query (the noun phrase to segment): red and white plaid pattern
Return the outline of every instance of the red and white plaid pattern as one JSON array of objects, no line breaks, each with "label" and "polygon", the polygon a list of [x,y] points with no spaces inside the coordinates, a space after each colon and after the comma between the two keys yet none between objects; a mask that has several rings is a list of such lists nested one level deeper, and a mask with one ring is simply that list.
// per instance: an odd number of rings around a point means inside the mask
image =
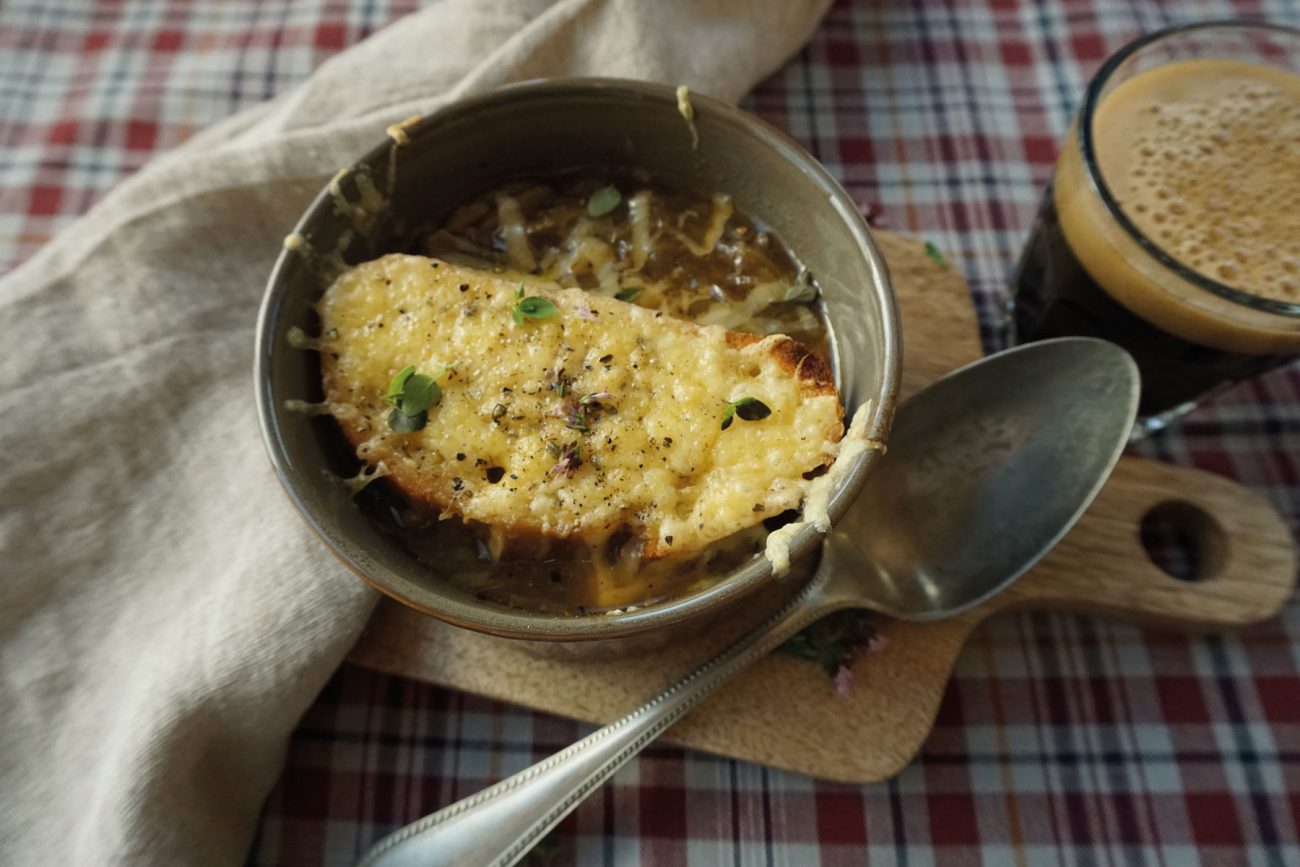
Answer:
[{"label": "red and white plaid pattern", "polygon": [[[888,783],[850,787],[664,746],[651,748],[559,827],[552,864],[759,865],[1300,865],[1300,603],[1292,602],[1282,618],[1226,637],[1194,638],[1076,617],[1034,614],[1003,618],[981,630],[962,658],[920,760]],[[862,1],[837,4],[806,50],[747,99],[747,107],[795,135],[889,225],[935,241],[970,280],[989,348],[1004,342],[1000,300],[1062,135],[1087,78],[1105,56],[1136,34],[1176,21],[1236,15],[1300,24],[1300,0],[1215,0],[1127,4],[1105,0]],[[6,0],[0,8],[0,270],[20,262],[127,173],[208,123],[291,87],[327,57],[414,8],[413,0],[229,0],[199,4],[170,0]],[[267,805],[251,864],[343,866],[389,830],[531,764],[590,730],[585,725],[346,666],[309,711],[294,737],[283,779]],[[1300,370],[1292,368],[1243,385],[1142,446],[1141,453],[1226,474],[1260,491],[1300,524]]]}]

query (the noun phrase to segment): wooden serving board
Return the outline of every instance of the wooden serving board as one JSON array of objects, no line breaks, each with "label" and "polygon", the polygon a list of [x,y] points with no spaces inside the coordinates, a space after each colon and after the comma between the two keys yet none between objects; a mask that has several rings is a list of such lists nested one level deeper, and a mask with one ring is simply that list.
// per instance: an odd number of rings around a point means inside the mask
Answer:
[{"label": "wooden serving board", "polygon": [[[882,620],[880,631],[888,640],[887,650],[857,660],[853,685],[847,696],[836,695],[829,678],[811,664],[779,653],[759,662],[671,729],[664,738],[682,745],[840,781],[867,782],[891,777],[910,761],[927,737],[955,660],[971,631],[989,616],[1006,609],[1027,607],[1086,612],[1183,628],[1224,629],[1262,620],[1277,612],[1292,592],[1296,578],[1296,551],[1288,526],[1271,506],[1235,482],[1207,473],[1125,456],[1088,513],[1054,551],[1010,589],[984,605],[952,620],[925,624]],[[462,631],[385,599],[349,658],[355,663],[590,722],[607,723],[633,709],[736,638],[747,626],[738,620],[701,637],[647,653],[596,660],[537,654],[515,642]],[[903,395],[908,395],[944,373],[980,357],[981,349],[968,289],[957,270],[932,262],[919,242],[886,232],[877,232],[897,291],[904,328]],[[1200,536],[1204,576],[1196,582],[1178,581],[1150,562],[1138,538],[1141,518],[1158,505],[1184,518]]]}]

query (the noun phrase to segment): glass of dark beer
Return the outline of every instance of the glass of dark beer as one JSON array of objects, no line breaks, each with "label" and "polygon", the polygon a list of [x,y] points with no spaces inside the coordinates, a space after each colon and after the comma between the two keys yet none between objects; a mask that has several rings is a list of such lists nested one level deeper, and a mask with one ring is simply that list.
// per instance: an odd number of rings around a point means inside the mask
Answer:
[{"label": "glass of dark beer", "polygon": [[1206,397],[1241,380],[1300,357],[1300,30],[1258,22],[1210,22],[1174,27],[1138,39],[1110,58],[1093,78],[1057,162],[1052,180],[1015,275],[1012,295],[1016,340],[1023,342],[1069,334],[1107,338],[1131,352],[1144,379],[1136,435],[1161,428]]}]

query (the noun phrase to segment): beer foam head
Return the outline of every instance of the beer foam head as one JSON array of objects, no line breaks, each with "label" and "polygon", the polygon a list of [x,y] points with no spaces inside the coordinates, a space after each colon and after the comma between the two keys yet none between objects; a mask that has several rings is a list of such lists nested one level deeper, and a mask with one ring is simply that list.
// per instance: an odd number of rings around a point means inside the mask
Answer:
[{"label": "beer foam head", "polygon": [[1094,115],[1093,134],[1099,171],[1125,214],[1154,243],[1185,266],[1216,281],[1255,296],[1300,303],[1300,76],[1272,67],[1227,60],[1194,60],[1171,63],[1136,75],[1104,96]]}]

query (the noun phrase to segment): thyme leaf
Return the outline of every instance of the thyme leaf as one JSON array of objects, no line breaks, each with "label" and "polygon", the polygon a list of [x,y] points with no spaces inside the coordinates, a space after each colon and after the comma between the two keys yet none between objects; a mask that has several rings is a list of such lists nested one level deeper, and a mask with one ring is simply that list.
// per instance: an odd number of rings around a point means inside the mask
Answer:
[{"label": "thyme leaf", "polygon": [[797,303],[807,303],[815,300],[818,294],[818,290],[812,279],[809,271],[801,265],[795,280],[785,291],[782,300],[786,302]]},{"label": "thyme leaf", "polygon": [[743,397],[734,402],[736,413],[741,419],[748,421],[758,421],[771,415],[770,407],[753,397]]},{"label": "thyme leaf", "polygon": [[387,391],[384,396],[385,400],[393,402],[401,396],[405,383],[416,371],[415,365],[408,365],[399,372],[391,381]]},{"label": "thyme leaf", "polygon": [[546,385],[547,389],[554,390],[559,398],[564,398],[573,381],[570,377],[566,376],[565,370],[557,359],[550,372],[549,381]]},{"label": "thyme leaf", "polygon": [[622,201],[620,192],[612,185],[594,191],[588,199],[586,211],[590,217],[597,218],[607,215],[615,209]]},{"label": "thyme leaf", "polygon": [[511,315],[517,325],[523,326],[527,319],[544,319],[556,315],[559,311],[555,304],[548,299],[540,296],[526,296],[522,282],[515,294],[515,302],[511,308]]},{"label": "thyme leaf", "polygon": [[722,431],[728,429],[736,416],[746,421],[759,421],[771,415],[771,409],[755,397],[745,396],[727,404],[724,410],[721,426]]},{"label": "thyme leaf", "polygon": [[413,433],[423,428],[427,423],[427,412],[423,411],[413,416],[408,416],[400,409],[395,408],[390,413],[387,420],[390,428],[393,432],[401,434]]},{"label": "thyme leaf", "polygon": [[427,411],[441,401],[442,391],[435,378],[451,370],[450,366],[444,367],[434,376],[418,373],[414,365],[407,365],[394,377],[384,395],[384,399],[394,407],[388,418],[389,427],[396,433],[411,433],[422,429],[427,422]]},{"label": "thyme leaf", "polygon": [[557,314],[558,308],[550,300],[537,296],[523,298],[515,307],[526,317],[537,319],[545,318]]},{"label": "thyme leaf", "polygon": [[415,373],[405,383],[398,408],[410,418],[425,412],[441,400],[441,390],[436,381],[431,377],[423,374]]},{"label": "thyme leaf", "polygon": [[932,243],[927,241],[925,244],[925,251],[927,256],[940,267],[946,268],[948,263],[944,255],[937,246]]}]

